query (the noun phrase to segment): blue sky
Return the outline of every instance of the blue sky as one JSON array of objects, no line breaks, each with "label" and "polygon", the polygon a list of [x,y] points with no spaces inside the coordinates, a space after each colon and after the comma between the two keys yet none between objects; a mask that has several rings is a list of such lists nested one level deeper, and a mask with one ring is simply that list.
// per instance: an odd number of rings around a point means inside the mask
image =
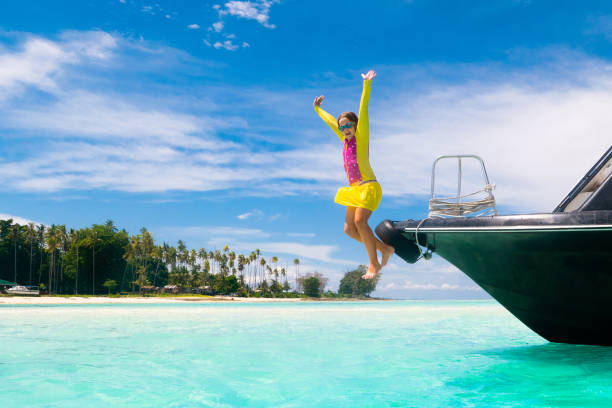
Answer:
[{"label": "blue sky", "polygon": [[[21,1],[4,5],[0,18],[0,180],[3,184],[0,216],[78,227],[111,219],[134,234],[145,225],[161,243],[184,239],[190,247],[221,248],[227,243],[240,252],[256,248],[289,264],[299,256],[303,272],[317,270],[328,276],[334,290],[344,271],[367,261],[363,247],[343,235],[344,208],[333,203],[334,190],[346,184],[341,161],[341,144],[311,109],[314,95],[326,94],[324,107],[333,114],[358,108],[361,72],[376,69],[371,102],[371,162],[385,193],[380,208],[372,217],[372,228],[383,219],[423,218],[426,214],[431,162],[441,153],[477,153],[485,159],[502,213],[550,211],[610,144],[612,89],[612,5],[603,1],[440,1],[426,0],[363,2],[233,1],[226,2],[106,0],[102,1]],[[446,261],[436,258],[410,267],[396,257],[385,271],[375,295],[404,298],[439,298],[484,297],[484,293]],[[450,167],[442,172],[443,186],[450,189],[455,178]],[[478,187],[478,175],[468,170],[466,184]]]}]

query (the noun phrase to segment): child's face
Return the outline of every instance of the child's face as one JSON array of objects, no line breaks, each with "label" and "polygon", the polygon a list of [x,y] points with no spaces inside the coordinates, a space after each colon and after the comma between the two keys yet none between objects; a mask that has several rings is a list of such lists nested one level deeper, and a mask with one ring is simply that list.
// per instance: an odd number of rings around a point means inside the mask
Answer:
[{"label": "child's face", "polygon": [[[349,140],[353,137],[354,137],[356,128],[355,123],[350,121],[348,118],[344,117],[339,120],[339,128],[340,130],[343,134],[345,138]],[[352,125],[348,127],[347,126],[347,125]]]}]

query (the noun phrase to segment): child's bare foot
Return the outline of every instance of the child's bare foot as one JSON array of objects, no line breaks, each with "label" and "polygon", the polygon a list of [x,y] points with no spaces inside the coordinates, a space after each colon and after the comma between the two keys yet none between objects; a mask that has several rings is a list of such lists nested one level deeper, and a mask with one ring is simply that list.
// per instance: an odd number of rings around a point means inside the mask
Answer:
[{"label": "child's bare foot", "polygon": [[381,265],[377,265],[375,266],[371,264],[370,263],[368,270],[362,277],[362,279],[371,279],[375,277],[380,269],[381,269]]},{"label": "child's bare foot", "polygon": [[387,263],[389,259],[394,253],[395,251],[393,247],[389,245],[386,245],[385,249],[381,251],[381,267],[384,267]]}]

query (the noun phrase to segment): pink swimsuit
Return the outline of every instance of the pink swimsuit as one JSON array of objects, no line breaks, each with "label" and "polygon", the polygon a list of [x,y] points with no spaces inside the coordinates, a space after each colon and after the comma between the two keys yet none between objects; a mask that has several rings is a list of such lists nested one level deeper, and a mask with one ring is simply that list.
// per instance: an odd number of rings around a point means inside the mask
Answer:
[{"label": "pink swimsuit", "polygon": [[350,140],[346,139],[344,141],[343,156],[344,164],[344,168],[348,178],[349,184],[350,185],[361,182],[363,180],[361,172],[359,168],[357,157],[357,149],[356,138],[354,135]]}]

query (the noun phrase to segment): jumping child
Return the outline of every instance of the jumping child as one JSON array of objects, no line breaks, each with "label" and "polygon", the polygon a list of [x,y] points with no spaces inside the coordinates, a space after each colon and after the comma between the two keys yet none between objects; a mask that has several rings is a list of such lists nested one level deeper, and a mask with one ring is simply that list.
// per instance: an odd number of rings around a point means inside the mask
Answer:
[{"label": "jumping child", "polygon": [[[314,103],[315,110],[340,138],[344,145],[343,151],[344,167],[348,178],[349,186],[340,188],[335,196],[335,202],[347,207],[344,228],[345,233],[352,238],[363,243],[367,251],[369,259],[369,268],[362,278],[367,279],[374,278],[378,272],[388,261],[394,252],[394,248],[377,239],[368,224],[369,216],[378,208],[382,195],[382,190],[380,185],[377,181],[369,162],[369,131],[368,106],[371,88],[371,82],[377,74],[371,69],[367,74],[362,74],[363,82],[363,89],[358,117],[354,112],[344,112],[336,119],[320,107],[324,99],[323,95],[315,98]],[[381,252],[381,262],[378,261],[377,250]]]}]

